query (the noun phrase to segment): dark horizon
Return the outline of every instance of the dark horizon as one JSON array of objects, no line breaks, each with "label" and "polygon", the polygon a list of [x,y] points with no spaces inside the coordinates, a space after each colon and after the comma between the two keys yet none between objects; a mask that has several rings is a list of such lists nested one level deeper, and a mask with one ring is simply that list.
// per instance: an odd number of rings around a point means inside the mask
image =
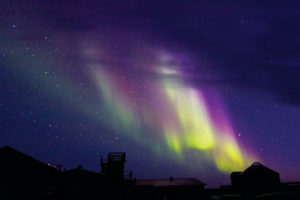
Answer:
[{"label": "dark horizon", "polygon": [[178,178],[172,176],[168,178],[150,179],[138,179],[133,176],[133,172],[126,174],[124,169],[127,159],[126,152],[110,152],[105,156],[100,158],[101,172],[94,172],[84,169],[81,164],[72,169],[66,169],[59,165],[55,167],[41,162],[9,146],[0,147],[0,158],[2,162],[0,168],[0,199],[18,199],[22,198],[35,199],[50,199],[54,200],[65,199],[104,199],[133,200],[137,199],[158,200],[167,200],[197,199],[208,200],[217,199],[238,200],[247,199],[245,200],[258,199],[264,200],[273,199],[279,199],[292,200],[299,199],[300,193],[300,182],[281,182],[279,173],[258,162],[256,162],[242,171],[232,172],[230,176],[231,183],[228,185],[223,185],[213,188],[208,188],[206,183],[195,178],[188,178],[184,177]]},{"label": "dark horizon", "polygon": [[[46,168],[51,169],[42,173],[52,173],[53,171],[60,172],[66,172],[78,170],[82,170],[90,173],[97,174],[114,178],[135,181],[167,180],[171,182],[177,179],[194,179],[194,177],[180,177],[174,176],[145,179],[139,179],[134,176],[134,171],[130,170],[128,173],[124,170],[127,163],[128,158],[126,152],[110,152],[106,155],[101,155],[99,158],[99,166],[100,170],[96,171],[92,171],[84,168],[84,163],[80,163],[75,167],[69,169],[58,163],[57,165],[52,165],[49,163],[45,163],[33,157],[10,146],[5,146],[0,147],[0,158],[3,162],[3,165],[1,169],[1,177],[3,172],[9,175],[15,171],[17,173],[23,172],[23,170],[29,169],[28,166],[32,168],[30,172],[37,172]],[[241,171],[240,172],[236,171],[231,172],[229,178],[231,179],[231,183],[227,185],[220,185],[211,188],[215,188],[215,189],[237,184],[238,183],[233,183],[233,177],[239,176],[241,174],[253,173],[257,173],[257,170],[249,170],[253,168],[263,167],[263,170],[268,170],[276,174],[276,180],[273,180],[273,182],[278,182],[286,184],[293,183],[299,183],[300,186],[300,181],[294,182],[285,182],[281,180],[279,173],[271,169],[259,162],[254,162],[249,166]],[[199,180],[207,190],[210,188],[206,183]],[[110,161],[116,162],[118,165],[109,165]],[[110,167],[112,171],[109,171]]]}]

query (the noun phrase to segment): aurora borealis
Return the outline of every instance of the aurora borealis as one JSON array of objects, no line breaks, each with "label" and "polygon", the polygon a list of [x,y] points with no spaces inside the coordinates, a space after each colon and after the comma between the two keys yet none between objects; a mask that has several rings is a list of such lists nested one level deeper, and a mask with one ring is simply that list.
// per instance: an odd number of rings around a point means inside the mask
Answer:
[{"label": "aurora borealis", "polygon": [[[213,94],[213,102],[206,101],[207,94],[184,83],[181,71],[185,63],[183,57],[178,61],[176,57],[168,54],[158,53],[153,54],[153,63],[147,63],[154,76],[145,80],[145,78],[137,79],[141,83],[147,83],[148,87],[147,91],[155,95],[147,97],[142,93],[136,92],[136,85],[128,83],[125,79],[120,82],[101,66],[97,65],[98,61],[92,64],[92,78],[98,86],[100,97],[106,108],[104,112],[109,118],[107,123],[112,127],[117,127],[125,133],[127,137],[132,138],[139,144],[149,148],[160,153],[166,148],[174,154],[174,158],[182,162],[186,162],[185,155],[189,150],[193,149],[197,151],[195,157],[199,157],[201,162],[209,161],[214,163],[218,170],[229,173],[235,170],[240,170],[246,167],[254,159],[249,156],[246,151],[240,148],[233,134],[233,131],[225,114],[221,105],[218,95],[211,91],[208,91]],[[94,57],[101,61],[101,54],[97,54],[96,51]],[[119,77],[122,77],[122,72],[120,72]],[[142,126],[143,130],[137,127]],[[154,139],[152,142],[149,137]]]},{"label": "aurora borealis", "polygon": [[[5,0],[0,6],[0,18],[1,126],[0,145],[10,145],[52,165],[61,164],[67,168],[75,167],[80,163],[87,169],[99,171],[99,156],[111,151],[127,151],[126,171],[132,170],[136,178],[196,177],[211,185],[227,184],[232,171],[242,170],[257,160],[280,172],[283,180],[294,180],[300,177],[295,175],[300,164],[298,147],[300,139],[299,110],[299,62],[297,46],[299,42],[297,22],[300,18],[296,12],[298,5],[291,6],[289,2],[269,5],[256,1],[246,3],[201,1],[197,2],[161,1],[82,1],[70,2],[33,0],[28,3]],[[284,12],[278,13],[281,8],[288,10],[289,15]]]}]

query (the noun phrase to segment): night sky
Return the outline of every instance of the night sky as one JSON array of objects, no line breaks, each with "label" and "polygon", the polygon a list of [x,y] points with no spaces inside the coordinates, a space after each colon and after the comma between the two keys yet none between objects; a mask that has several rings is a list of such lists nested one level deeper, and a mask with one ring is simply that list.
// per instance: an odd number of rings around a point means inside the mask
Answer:
[{"label": "night sky", "polygon": [[55,166],[59,164],[68,169],[75,168],[79,163],[87,170],[100,171],[99,157],[113,151],[123,151],[127,152],[126,172],[132,171],[136,178],[196,177],[212,186],[230,183],[230,172],[244,169],[256,160],[281,173],[281,181],[300,181],[300,67],[300,4],[295,1],[231,1],[194,1],[90,0],[63,1],[59,0],[0,0],[0,146],[9,145],[44,162]]}]

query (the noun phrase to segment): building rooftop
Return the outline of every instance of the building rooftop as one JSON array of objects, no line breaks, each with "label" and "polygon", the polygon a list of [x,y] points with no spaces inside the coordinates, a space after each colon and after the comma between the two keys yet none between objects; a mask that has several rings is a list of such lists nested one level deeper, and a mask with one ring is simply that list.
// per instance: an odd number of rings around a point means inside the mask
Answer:
[{"label": "building rooftop", "polygon": [[167,179],[153,179],[137,180],[136,183],[137,186],[149,186],[160,187],[179,186],[193,186],[202,185],[202,186],[206,185],[205,183],[200,181],[200,180],[193,178],[177,178],[171,179],[173,178],[169,178]]},{"label": "building rooftop", "polygon": [[48,164],[46,164],[36,159],[17,150],[9,146],[5,146],[0,148],[0,157],[2,160],[2,167],[5,166],[9,166],[9,169],[17,168],[20,169],[26,167],[30,169],[35,169],[47,171],[47,172],[58,173],[58,170]]},{"label": "building rooftop", "polygon": [[253,164],[246,169],[241,173],[243,175],[250,174],[248,175],[253,174],[264,173],[273,174],[277,174],[279,173],[265,166],[258,162],[254,162]]}]

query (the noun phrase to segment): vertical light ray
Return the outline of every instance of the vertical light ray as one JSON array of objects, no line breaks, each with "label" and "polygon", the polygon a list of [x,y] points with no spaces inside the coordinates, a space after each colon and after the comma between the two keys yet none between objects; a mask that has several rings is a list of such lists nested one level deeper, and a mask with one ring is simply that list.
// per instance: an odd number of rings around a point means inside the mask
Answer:
[{"label": "vertical light ray", "polygon": [[[228,173],[235,170],[241,170],[253,160],[245,153],[241,149],[237,143],[233,135],[233,132],[224,112],[219,100],[215,100],[212,102],[206,102],[204,93],[185,84],[181,77],[180,72],[172,69],[173,65],[165,67],[165,66],[159,72],[163,77],[162,85],[163,85],[165,93],[169,102],[173,107],[176,113],[176,118],[178,122],[177,126],[170,127],[170,124],[165,125],[164,132],[168,147],[174,151],[178,156],[182,156],[181,152],[185,149],[195,148],[201,151],[205,151],[211,155],[212,161],[220,171]],[[171,73],[172,78],[169,77]]]},{"label": "vertical light ray", "polygon": [[108,79],[109,75],[108,74],[104,72],[104,70],[98,67],[97,69],[92,70],[92,73],[91,73],[95,80],[99,91],[103,100],[104,105],[106,106],[106,110],[109,114],[106,116],[109,118],[113,126],[123,129],[127,130],[127,131],[131,129],[137,121],[133,113],[135,113],[130,110],[130,105],[128,105],[122,96],[118,94],[118,88],[114,86],[114,83]]},{"label": "vertical light ray", "polygon": [[[189,150],[195,150],[195,160],[200,160],[215,164],[216,168],[222,172],[228,173],[235,170],[241,170],[252,161],[251,157],[241,149],[234,137],[233,131],[221,104],[218,95],[214,95],[213,101],[208,102],[209,92],[208,94],[184,83],[184,78],[180,72],[174,66],[165,64],[173,56],[167,56],[157,69],[161,77],[155,80],[157,84],[152,84],[153,87],[148,89],[151,93],[156,94],[142,104],[139,103],[136,98],[126,98],[123,92],[125,87],[117,82],[110,71],[99,66],[91,68],[91,75],[95,81],[100,95],[101,102],[106,108],[107,117],[112,127],[121,129],[129,137],[133,139],[139,144],[152,149],[159,154],[163,153],[165,148],[169,149],[179,163],[183,163]],[[143,130],[137,130],[137,124],[142,124]],[[152,102],[156,102],[158,104],[153,106]],[[157,105],[160,105],[158,110]],[[140,115],[135,114],[140,112]]]}]

